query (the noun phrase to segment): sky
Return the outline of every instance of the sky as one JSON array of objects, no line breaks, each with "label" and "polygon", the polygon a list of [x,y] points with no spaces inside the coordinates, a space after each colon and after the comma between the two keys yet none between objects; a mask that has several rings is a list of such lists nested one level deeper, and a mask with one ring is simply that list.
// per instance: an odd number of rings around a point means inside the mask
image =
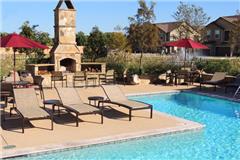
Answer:
[{"label": "sky", "polygon": [[[119,25],[123,28],[129,25],[128,17],[136,14],[138,6],[138,1],[134,0],[72,0],[74,6],[77,11],[77,21],[76,28],[77,32],[82,31],[87,34],[91,31],[92,27],[97,26],[104,32],[109,32],[113,31],[115,27]],[[38,29],[39,31],[48,32],[53,38],[54,34],[54,13],[53,11],[57,4],[59,0],[0,0],[0,32],[6,32],[10,33],[14,32],[19,33],[19,27],[26,21],[30,21],[30,25],[39,25]],[[240,0],[190,0],[186,1],[182,0],[184,2],[196,5],[202,7],[207,14],[211,17],[210,22],[216,19],[221,16],[235,15],[237,9],[240,9]],[[178,6],[180,1],[172,0],[155,0],[156,4],[155,11],[156,18],[155,23],[173,21],[175,20],[172,16]]]}]

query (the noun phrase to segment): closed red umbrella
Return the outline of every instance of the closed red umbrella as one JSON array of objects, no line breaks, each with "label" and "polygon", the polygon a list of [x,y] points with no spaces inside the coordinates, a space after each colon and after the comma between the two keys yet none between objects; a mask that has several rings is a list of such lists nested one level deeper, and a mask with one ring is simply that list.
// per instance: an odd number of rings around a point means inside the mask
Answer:
[{"label": "closed red umbrella", "polygon": [[16,57],[16,53],[15,53],[17,48],[35,48],[44,49],[48,49],[48,47],[39,43],[22,36],[15,33],[13,33],[1,38],[1,45],[0,47],[12,47],[14,51],[14,83],[15,81],[15,73]]},{"label": "closed red umbrella", "polygon": [[187,39],[181,39],[177,41],[169,42],[164,44],[164,46],[180,47],[185,48],[185,55],[184,62],[184,66],[185,68],[186,54],[186,48],[201,49],[209,49],[208,47],[202,44],[186,38]]}]

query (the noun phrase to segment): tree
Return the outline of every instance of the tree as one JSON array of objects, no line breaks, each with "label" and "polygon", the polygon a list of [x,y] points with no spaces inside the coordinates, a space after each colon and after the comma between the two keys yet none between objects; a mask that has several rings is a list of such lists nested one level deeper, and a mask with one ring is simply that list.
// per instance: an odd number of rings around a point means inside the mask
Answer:
[{"label": "tree", "polygon": [[116,25],[114,28],[114,31],[117,32],[123,32],[124,28],[123,29],[120,25]]},{"label": "tree", "polygon": [[30,22],[29,21],[25,21],[19,29],[21,30],[20,33],[20,35],[22,35],[27,38],[31,39],[35,41],[37,40],[37,32],[36,27],[37,29],[38,25],[34,25],[30,26]]},{"label": "tree", "polygon": [[92,62],[95,62],[97,58],[103,57],[107,55],[106,42],[106,40],[104,34],[100,31],[98,27],[94,26],[96,27],[93,27],[91,32],[89,36],[88,36],[86,48],[85,46],[84,51],[84,56],[85,58],[89,58]]},{"label": "tree", "polygon": [[121,32],[107,32],[106,34],[105,32],[106,43],[106,47],[109,53],[109,51],[111,51],[115,50],[116,51],[128,50],[128,42],[126,36]]},{"label": "tree", "polygon": [[3,37],[8,35],[8,33],[4,32],[0,32],[0,37]]},{"label": "tree", "polygon": [[137,14],[132,17],[129,17],[130,25],[128,29],[127,27],[127,33],[128,33],[127,37],[132,48],[133,52],[139,52],[141,53],[139,61],[139,74],[141,74],[141,70],[142,62],[143,52],[154,52],[159,45],[160,43],[160,39],[158,27],[151,23],[153,23],[155,19],[154,9],[155,5],[154,1],[150,3],[150,7],[148,7],[145,1],[146,0],[139,0],[139,7],[137,11]]},{"label": "tree", "polygon": [[[54,45],[53,44],[53,40],[50,38],[49,33],[45,32],[38,31],[36,28],[38,27],[38,25],[34,25],[30,26],[30,22],[28,21],[24,22],[23,25],[18,29],[22,30],[20,31],[20,35],[22,35],[25,37],[38,42],[45,45],[50,46]],[[25,53],[27,53],[26,54],[28,58],[27,62],[30,63],[41,63],[45,55],[44,54],[42,49],[26,49],[22,48],[17,50],[20,52]],[[35,53],[35,54],[32,58],[31,53]]]},{"label": "tree", "polygon": [[238,51],[239,53],[240,45],[240,14],[239,10],[237,10],[236,15],[237,15],[237,19],[233,22],[235,26],[234,27],[230,32],[229,40],[230,48],[230,57],[232,57],[235,50],[238,49],[237,53]]},{"label": "tree", "polygon": [[84,33],[80,31],[80,33],[79,31],[76,35],[76,41],[78,46],[85,46],[87,43],[87,37]]},{"label": "tree", "polygon": [[50,37],[49,33],[40,31],[39,32],[36,28],[40,25],[34,25],[30,26],[30,22],[29,21],[25,21],[27,22],[24,22],[22,26],[18,29],[22,30],[20,31],[20,35],[24,35],[23,36],[35,41],[36,41],[42,44],[50,46],[53,45],[53,41]]},{"label": "tree", "polygon": [[[203,8],[195,5],[189,4],[182,2],[181,1],[178,7],[177,6],[177,11],[173,14],[173,18],[174,16],[175,20],[185,22],[192,26],[198,32],[201,34],[202,28],[209,22],[210,18],[204,11]],[[189,35],[190,30],[185,30],[180,32],[185,32],[185,35]]]},{"label": "tree", "polygon": [[48,46],[52,46],[53,44],[53,39],[51,38],[50,37],[49,33],[40,31],[37,31],[36,36],[36,41],[37,41],[44,45]]}]

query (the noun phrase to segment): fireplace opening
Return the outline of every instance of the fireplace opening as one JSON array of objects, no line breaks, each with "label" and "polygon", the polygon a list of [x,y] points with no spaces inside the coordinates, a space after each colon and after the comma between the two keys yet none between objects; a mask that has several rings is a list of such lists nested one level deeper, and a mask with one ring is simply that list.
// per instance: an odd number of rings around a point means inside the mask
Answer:
[{"label": "fireplace opening", "polygon": [[75,60],[70,58],[67,58],[60,61],[60,67],[61,65],[60,70],[62,71],[71,72],[75,72],[76,70],[76,61]]}]

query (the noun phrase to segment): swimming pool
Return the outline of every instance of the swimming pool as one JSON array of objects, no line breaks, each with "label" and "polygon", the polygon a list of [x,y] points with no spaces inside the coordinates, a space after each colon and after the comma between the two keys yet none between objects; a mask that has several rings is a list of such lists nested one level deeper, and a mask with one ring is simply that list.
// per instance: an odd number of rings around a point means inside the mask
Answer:
[{"label": "swimming pool", "polygon": [[81,149],[77,149],[35,156],[25,157],[19,159],[59,159],[57,160],[66,159],[71,159],[114,160],[124,159],[129,160],[129,159],[140,160],[153,160],[168,159],[179,160],[183,159],[200,160],[222,159],[231,160],[240,160],[240,103],[199,95],[191,93],[180,92],[180,93],[157,94],[153,95],[135,96],[129,97],[130,99],[139,100],[153,105],[155,110],[156,110],[170,114],[190,120],[198,122],[207,125],[202,131],[188,132],[162,136],[151,137],[123,142],[118,142],[113,144],[99,145]]}]

